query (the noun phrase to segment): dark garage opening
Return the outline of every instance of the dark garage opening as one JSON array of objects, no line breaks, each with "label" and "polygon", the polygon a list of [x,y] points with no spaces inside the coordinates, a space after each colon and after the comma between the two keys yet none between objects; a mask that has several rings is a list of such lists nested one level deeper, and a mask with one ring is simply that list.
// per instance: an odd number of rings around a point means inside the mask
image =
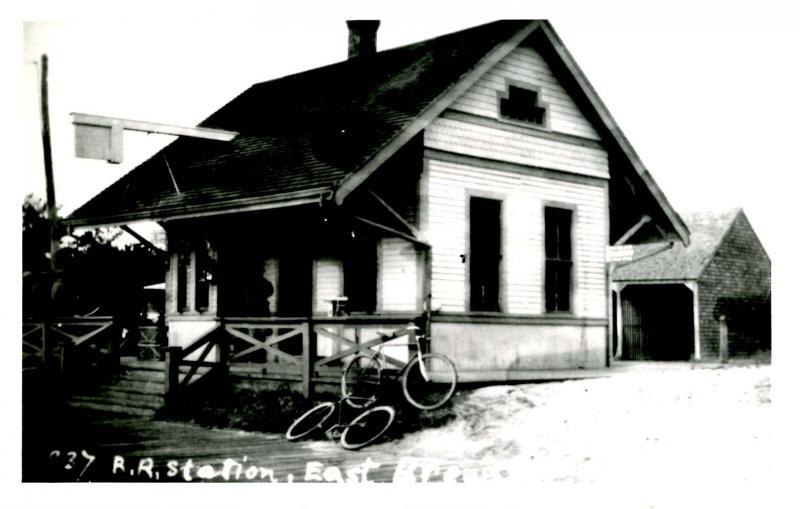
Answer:
[{"label": "dark garage opening", "polygon": [[621,292],[623,332],[623,341],[622,360],[654,360],[673,361],[690,360],[694,351],[693,304],[692,290],[678,283],[667,285],[631,285],[624,288]]}]

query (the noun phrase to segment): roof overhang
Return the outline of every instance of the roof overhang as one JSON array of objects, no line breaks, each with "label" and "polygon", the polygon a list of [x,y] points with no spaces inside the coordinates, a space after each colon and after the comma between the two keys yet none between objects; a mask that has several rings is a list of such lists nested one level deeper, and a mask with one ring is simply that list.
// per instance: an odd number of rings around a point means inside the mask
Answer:
[{"label": "roof overhang", "polygon": [[141,210],[131,213],[109,216],[72,219],[68,217],[62,221],[69,226],[78,227],[116,226],[141,221],[168,221],[246,212],[250,212],[314,204],[321,204],[326,200],[331,198],[332,190],[325,188],[318,188],[295,193],[287,193],[269,196],[200,204],[190,206],[184,205],[167,208],[160,208],[152,210]]}]

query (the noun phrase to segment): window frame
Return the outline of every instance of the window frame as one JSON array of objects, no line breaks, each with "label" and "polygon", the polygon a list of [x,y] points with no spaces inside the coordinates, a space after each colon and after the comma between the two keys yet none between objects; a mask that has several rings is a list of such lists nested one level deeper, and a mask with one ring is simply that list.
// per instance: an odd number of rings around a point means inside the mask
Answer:
[{"label": "window frame", "polygon": [[[550,201],[543,203],[542,212],[542,254],[543,258],[542,267],[542,308],[545,314],[551,315],[555,314],[574,315],[575,306],[576,272],[576,250],[575,227],[577,223],[577,205]],[[548,230],[547,209],[561,210],[570,212],[569,231],[569,243],[570,259],[552,258],[547,257],[547,236]],[[568,288],[567,309],[558,309],[558,300],[555,305],[555,309],[548,309],[548,266],[550,261],[560,263],[569,262],[569,281]]]},{"label": "window frame", "polygon": [[192,254],[190,248],[182,242],[176,254],[175,309],[178,314],[183,314],[191,311],[190,297],[189,287],[190,275],[189,273],[192,268]]},{"label": "window frame", "polygon": [[210,308],[211,294],[210,296],[211,283],[208,277],[210,273],[211,257],[209,252],[210,246],[204,242],[198,242],[194,250],[194,308],[196,312],[201,313],[207,312]]},{"label": "window frame", "polygon": [[[507,311],[506,292],[506,243],[507,239],[506,208],[507,195],[503,193],[471,189],[465,189],[465,228],[464,251],[465,257],[462,262],[465,266],[465,290],[464,308],[466,313],[480,313],[503,314]],[[500,260],[498,266],[498,299],[496,311],[472,310],[472,274],[470,269],[471,257],[471,198],[491,199],[499,202],[500,226],[499,236],[500,252]]]},{"label": "window frame", "polygon": [[[500,121],[525,127],[550,131],[550,104],[543,99],[542,87],[533,85],[529,83],[511,79],[506,79],[504,88],[497,91],[497,101],[496,105],[497,111],[497,117]],[[542,123],[537,123],[508,116],[502,113],[501,100],[510,98],[512,87],[536,93],[537,96],[535,105],[544,109]]]}]

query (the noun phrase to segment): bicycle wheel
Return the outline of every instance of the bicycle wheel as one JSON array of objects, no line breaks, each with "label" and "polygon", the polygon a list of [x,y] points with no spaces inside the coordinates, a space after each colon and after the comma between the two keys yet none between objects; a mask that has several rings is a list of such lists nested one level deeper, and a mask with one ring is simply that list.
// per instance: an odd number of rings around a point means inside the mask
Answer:
[{"label": "bicycle wheel", "polygon": [[324,402],[312,408],[297,418],[287,430],[285,434],[287,440],[292,441],[298,440],[316,431],[323,430],[323,426],[335,410],[336,405],[332,402]]},{"label": "bicycle wheel", "polygon": [[457,383],[457,373],[454,363],[444,355],[435,353],[429,353],[421,355],[422,365],[420,365],[420,358],[416,356],[409,364],[403,375],[402,384],[404,395],[408,402],[415,407],[422,410],[432,410],[440,407],[450,400],[455,391]]},{"label": "bicycle wheel", "polygon": [[340,443],[343,448],[349,450],[354,450],[362,448],[378,439],[391,425],[395,417],[395,412],[393,408],[388,406],[379,406],[370,409],[362,413],[353,419],[346,427],[340,438]]},{"label": "bicycle wheel", "polygon": [[377,398],[381,386],[380,363],[376,356],[359,353],[350,360],[343,371],[341,382],[342,396],[352,408],[365,408],[374,403]]}]

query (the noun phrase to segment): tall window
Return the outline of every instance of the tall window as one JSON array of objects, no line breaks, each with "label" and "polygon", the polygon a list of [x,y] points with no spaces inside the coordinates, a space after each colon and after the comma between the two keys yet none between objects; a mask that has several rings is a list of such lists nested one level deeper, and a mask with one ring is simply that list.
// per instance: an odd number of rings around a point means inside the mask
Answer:
[{"label": "tall window", "polygon": [[572,255],[572,240],[571,235],[573,210],[553,207],[545,207],[545,297],[546,311],[570,311],[573,260]]},{"label": "tall window", "polygon": [[470,246],[469,261],[470,287],[470,310],[475,311],[500,311],[500,272],[502,256],[501,233],[501,201],[497,200],[475,197],[471,197],[469,213],[470,232],[469,239]]},{"label": "tall window", "polygon": [[188,272],[190,265],[191,255],[187,247],[182,244],[177,256],[177,288],[176,303],[177,311],[181,313],[189,310],[187,299],[187,290]]},{"label": "tall window", "polygon": [[195,308],[199,313],[207,310],[209,306],[209,260],[207,247],[204,243],[200,243],[196,251],[195,258]]}]

